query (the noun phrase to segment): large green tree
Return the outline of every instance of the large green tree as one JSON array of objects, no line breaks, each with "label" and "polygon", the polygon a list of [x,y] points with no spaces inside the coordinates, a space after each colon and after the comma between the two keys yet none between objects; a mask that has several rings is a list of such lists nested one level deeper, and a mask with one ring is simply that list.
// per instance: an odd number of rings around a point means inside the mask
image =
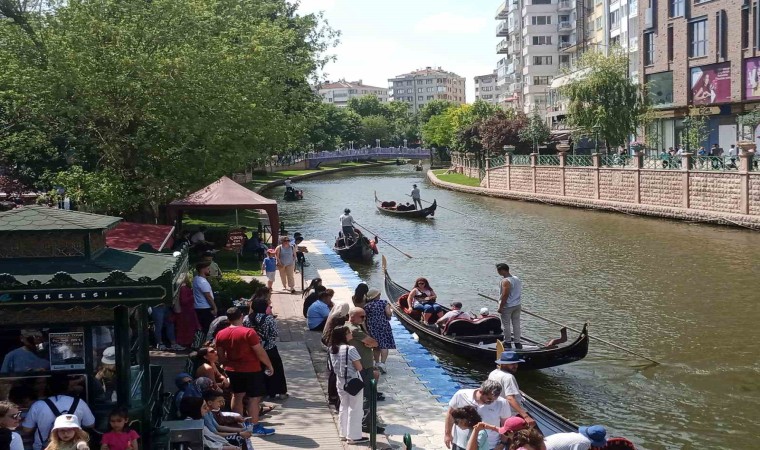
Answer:
[{"label": "large green tree", "polygon": [[358,141],[361,137],[361,117],[352,110],[347,108],[340,108],[328,103],[321,103],[315,106],[315,111],[313,117],[314,120],[306,135],[306,144],[317,150],[331,150],[341,146],[347,145],[350,141]]},{"label": "large green tree", "polygon": [[[71,0],[48,10],[12,12],[17,16],[0,22],[0,60],[5,65],[0,75],[0,145],[6,148],[3,159],[21,175],[34,171],[58,172],[66,165],[75,164],[87,172],[117,180],[124,194],[132,196],[124,213],[142,212],[156,216],[159,206],[223,174],[239,169],[255,158],[296,146],[312,122],[310,115],[316,100],[307,82],[325,62],[321,56],[335,35],[316,15],[297,16],[295,7],[284,0],[150,0]],[[92,210],[110,210],[111,206],[92,202]]]},{"label": "large green tree", "polygon": [[361,118],[361,130],[360,128],[361,141],[364,145],[368,145],[374,147],[376,144],[376,140],[380,139],[380,146],[388,146],[389,141],[393,135],[393,127],[390,121],[382,115],[372,115]]},{"label": "large green tree", "polygon": [[567,111],[568,124],[576,129],[579,134],[592,135],[596,129],[609,148],[627,143],[630,135],[636,131],[641,122],[641,115],[646,111],[646,103],[639,85],[628,77],[628,58],[621,49],[613,49],[609,56],[596,52],[587,52],[579,59],[578,70],[581,75],[561,88],[560,92],[569,100]]},{"label": "large green tree", "polygon": [[534,108],[532,113],[524,127],[519,131],[519,137],[522,142],[530,145],[533,152],[538,152],[538,146],[548,141],[551,136],[551,132],[545,120],[541,115],[538,108]]}]

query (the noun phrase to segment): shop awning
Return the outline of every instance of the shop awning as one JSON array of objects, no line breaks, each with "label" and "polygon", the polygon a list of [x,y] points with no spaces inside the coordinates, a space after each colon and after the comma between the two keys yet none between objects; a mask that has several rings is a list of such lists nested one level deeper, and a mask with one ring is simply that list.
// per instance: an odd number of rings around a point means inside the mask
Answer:
[{"label": "shop awning", "polygon": [[558,89],[574,81],[584,78],[591,71],[590,67],[585,69],[580,70],[558,77],[554,78],[551,83],[549,88],[553,90]]},{"label": "shop awning", "polygon": [[174,227],[169,225],[158,225],[127,222],[121,222],[117,227],[107,233],[106,238],[106,245],[111,248],[126,250],[136,250],[143,244],[148,244],[156,250],[160,251],[167,248],[171,248],[173,244],[173,235]]}]

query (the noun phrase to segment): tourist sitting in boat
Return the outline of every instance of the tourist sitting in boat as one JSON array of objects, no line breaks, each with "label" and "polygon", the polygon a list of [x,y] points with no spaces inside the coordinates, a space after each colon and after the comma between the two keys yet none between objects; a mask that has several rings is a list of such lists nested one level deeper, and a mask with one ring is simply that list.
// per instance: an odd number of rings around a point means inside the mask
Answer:
[{"label": "tourist sitting in boat", "polygon": [[462,310],[463,306],[461,302],[454,302],[450,305],[452,309],[436,321],[436,325],[437,325],[442,329],[453,319],[472,319],[470,314]]},{"label": "tourist sitting in boat", "polygon": [[484,307],[480,309],[480,314],[479,318],[485,318],[490,316],[490,312],[488,308],[486,307]]},{"label": "tourist sitting in boat", "polygon": [[413,307],[406,312],[411,314],[411,310],[421,311],[423,315],[423,321],[426,323],[431,323],[431,319],[435,316],[436,320],[441,318],[443,314],[441,306],[436,303],[437,296],[426,278],[420,277],[415,282],[415,286],[410,292],[407,298],[407,303]]}]

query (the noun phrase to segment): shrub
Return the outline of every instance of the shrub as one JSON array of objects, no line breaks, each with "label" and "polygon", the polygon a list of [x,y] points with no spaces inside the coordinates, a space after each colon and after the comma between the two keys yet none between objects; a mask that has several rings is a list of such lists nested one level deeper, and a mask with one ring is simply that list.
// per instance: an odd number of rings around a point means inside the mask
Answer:
[{"label": "shrub", "polygon": [[254,278],[248,283],[236,274],[225,273],[221,280],[210,280],[213,290],[217,295],[216,301],[219,313],[223,314],[225,310],[233,305],[233,301],[242,298],[250,298],[258,289],[264,285]]}]

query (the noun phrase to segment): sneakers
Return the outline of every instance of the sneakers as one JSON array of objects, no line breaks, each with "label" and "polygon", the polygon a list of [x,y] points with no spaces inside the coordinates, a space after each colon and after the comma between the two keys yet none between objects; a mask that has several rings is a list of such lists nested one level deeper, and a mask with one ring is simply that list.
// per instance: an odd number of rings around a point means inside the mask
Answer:
[{"label": "sneakers", "polygon": [[187,348],[178,344],[174,344],[169,348],[174,351],[183,351]]},{"label": "sneakers", "polygon": [[347,440],[348,443],[353,445],[354,444],[366,443],[369,442],[369,438],[365,437],[361,437],[361,438],[353,440]]},{"label": "sneakers", "polygon": [[167,347],[162,343],[161,343],[157,345],[156,349],[159,351],[166,351],[167,349]]},{"label": "sneakers", "polygon": [[379,363],[376,363],[376,366],[380,372],[384,374],[387,373],[386,370],[385,363],[381,362],[377,362]]},{"label": "sneakers", "polygon": [[259,422],[258,424],[254,424],[252,429],[251,432],[253,436],[267,436],[271,435],[275,433],[275,430],[271,428],[264,428]]}]

